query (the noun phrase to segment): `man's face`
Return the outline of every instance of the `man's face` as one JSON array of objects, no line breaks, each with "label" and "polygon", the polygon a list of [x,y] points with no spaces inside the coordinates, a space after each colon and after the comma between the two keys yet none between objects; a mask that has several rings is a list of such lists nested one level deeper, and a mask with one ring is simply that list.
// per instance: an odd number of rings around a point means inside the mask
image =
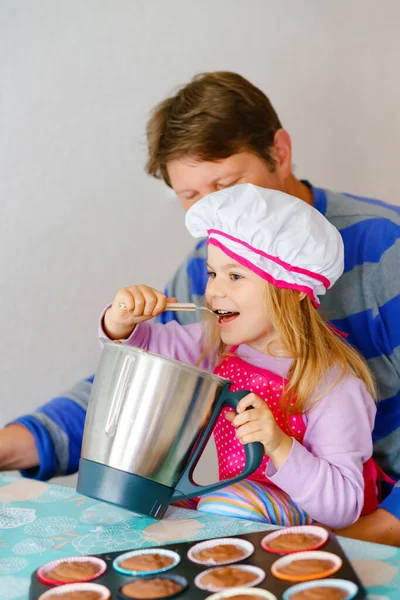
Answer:
[{"label": "man's face", "polygon": [[261,187],[286,191],[283,178],[278,167],[275,172],[271,172],[265,162],[255,154],[245,151],[233,155],[225,159],[211,162],[197,162],[192,158],[172,160],[167,164],[167,168],[171,183],[185,210],[189,209],[193,204],[208,194],[241,183],[250,183]]}]

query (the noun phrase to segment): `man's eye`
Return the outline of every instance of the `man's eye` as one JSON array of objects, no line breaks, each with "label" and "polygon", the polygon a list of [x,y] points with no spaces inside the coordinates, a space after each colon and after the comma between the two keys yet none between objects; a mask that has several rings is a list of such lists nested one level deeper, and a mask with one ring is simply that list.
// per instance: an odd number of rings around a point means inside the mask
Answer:
[{"label": "man's eye", "polygon": [[242,279],[242,276],[241,275],[232,273],[230,276],[233,281],[234,279],[234,281]]},{"label": "man's eye", "polygon": [[232,180],[234,181],[225,182],[221,183],[223,182],[218,183],[217,186],[218,189],[223,189],[234,186],[237,182],[237,180]]}]

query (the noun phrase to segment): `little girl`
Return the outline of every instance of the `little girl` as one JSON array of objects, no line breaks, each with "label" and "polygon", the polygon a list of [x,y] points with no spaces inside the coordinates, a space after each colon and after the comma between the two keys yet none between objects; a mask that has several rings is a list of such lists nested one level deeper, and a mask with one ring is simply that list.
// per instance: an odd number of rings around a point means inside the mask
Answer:
[{"label": "little girl", "polygon": [[372,459],[372,431],[375,414],[373,379],[363,361],[338,333],[325,323],[317,311],[318,297],[333,285],[343,271],[343,246],[340,234],[319,212],[303,201],[280,192],[243,184],[209,195],[192,206],[186,215],[186,226],[194,237],[208,237],[208,263],[209,277],[206,293],[206,304],[215,314],[207,314],[203,324],[181,325],[174,321],[164,325],[149,321],[164,310],[168,300],[162,293],[144,285],[131,286],[119,290],[111,306],[106,310],[101,322],[101,336],[202,367],[232,381],[231,391],[247,390],[251,392],[240,401],[236,412],[226,408],[221,414],[214,430],[218,458],[220,479],[227,479],[241,472],[244,461],[243,444],[257,441],[263,444],[265,456],[261,467],[248,479],[202,497],[198,503],[199,510],[282,525],[306,524],[316,520],[334,528],[342,528],[356,521],[363,510],[368,513],[377,506],[377,498]]}]

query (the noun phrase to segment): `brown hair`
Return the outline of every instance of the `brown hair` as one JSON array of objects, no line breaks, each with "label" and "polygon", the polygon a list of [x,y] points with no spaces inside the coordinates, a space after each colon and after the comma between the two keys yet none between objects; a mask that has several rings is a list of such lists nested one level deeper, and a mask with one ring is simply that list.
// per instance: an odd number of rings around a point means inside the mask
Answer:
[{"label": "brown hair", "polygon": [[171,186],[166,166],[169,161],[187,156],[203,161],[213,161],[225,158],[244,150],[252,152],[264,160],[273,172],[275,168],[275,161],[271,151],[273,147],[275,134],[282,126],[278,117],[269,100],[262,91],[238,74],[224,71],[199,74],[173,96],[166,99],[155,107],[147,124],[148,159],[145,170],[154,177],[162,179]]},{"label": "brown hair", "polygon": [[[372,397],[376,398],[376,390],[372,375],[363,359],[355,349],[329,327],[313,305],[311,299],[307,296],[300,301],[299,292],[288,289],[283,289],[267,284],[266,302],[267,309],[280,342],[286,352],[293,360],[287,378],[288,382],[284,387],[281,405],[286,415],[304,413],[324,395],[328,392],[329,388],[324,388],[323,381],[329,369],[336,369],[337,375],[330,389],[340,383],[346,375],[353,375],[361,380]],[[215,326],[215,317],[205,314],[204,343],[206,348],[201,358],[215,354],[221,358],[229,354],[229,349],[222,343],[219,332]],[[272,344],[266,350],[273,354]]]}]

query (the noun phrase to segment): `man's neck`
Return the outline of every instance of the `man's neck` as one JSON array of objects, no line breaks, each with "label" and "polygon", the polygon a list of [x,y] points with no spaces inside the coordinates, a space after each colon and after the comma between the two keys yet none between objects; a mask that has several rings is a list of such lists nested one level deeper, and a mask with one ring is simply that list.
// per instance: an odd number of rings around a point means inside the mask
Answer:
[{"label": "man's neck", "polygon": [[293,196],[297,197],[301,199],[312,206],[314,204],[312,190],[306,185],[300,181],[292,174],[286,182],[286,187],[285,192]]}]

